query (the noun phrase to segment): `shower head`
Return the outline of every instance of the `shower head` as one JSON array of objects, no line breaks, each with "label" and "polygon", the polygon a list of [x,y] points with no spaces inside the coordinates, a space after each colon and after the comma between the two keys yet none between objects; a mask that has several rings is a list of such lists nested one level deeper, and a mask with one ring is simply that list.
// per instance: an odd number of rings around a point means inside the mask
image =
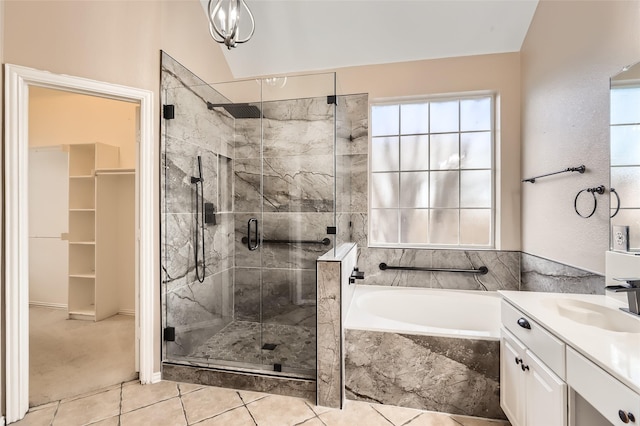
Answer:
[{"label": "shower head", "polygon": [[236,119],[259,118],[261,117],[261,111],[257,106],[246,103],[215,104],[207,102],[207,106],[209,110],[213,110],[215,108],[223,108],[232,116]]}]

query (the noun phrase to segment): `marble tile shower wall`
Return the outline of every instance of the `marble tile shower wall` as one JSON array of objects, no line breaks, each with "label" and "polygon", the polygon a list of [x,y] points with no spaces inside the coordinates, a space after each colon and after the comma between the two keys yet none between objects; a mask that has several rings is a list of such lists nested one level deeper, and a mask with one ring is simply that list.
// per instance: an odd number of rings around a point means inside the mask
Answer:
[{"label": "marble tile shower wall", "polygon": [[[230,181],[226,178],[233,151],[233,119],[222,113],[209,111],[205,102],[216,102],[219,95],[208,86],[199,81],[187,70],[167,56],[163,54],[162,85],[167,103],[175,104],[175,119],[162,121],[161,190],[162,237],[161,250],[163,274],[162,273],[164,325],[176,327],[176,341],[167,345],[167,353],[171,355],[186,355],[191,352],[189,331],[214,324],[219,328],[231,319],[232,312],[233,248],[233,215],[225,209],[229,204],[223,201],[231,197]],[[197,155],[202,157],[204,202],[213,202],[218,212],[216,225],[205,225],[205,253],[206,277],[203,283],[197,281],[195,271],[194,245],[196,189],[190,180],[192,176],[198,176]],[[219,177],[226,185],[219,185]]]},{"label": "marble tile shower wall", "polygon": [[338,96],[336,132],[336,191],[336,208],[339,243],[350,242],[356,242],[362,234],[363,215],[367,212],[367,170],[368,148],[368,94],[363,94]]},{"label": "marble tile shower wall", "polygon": [[[235,271],[235,317],[240,320],[260,321],[260,299],[262,299],[262,318],[264,322],[315,327],[316,278],[315,265],[316,259],[332,247],[320,244],[263,244],[259,252],[249,251],[242,239],[247,233],[247,221],[252,217],[260,218],[260,211],[263,207],[261,231],[264,240],[321,240],[327,237],[327,227],[334,224],[334,173],[333,146],[334,118],[333,105],[328,105],[326,97],[305,99],[267,102],[262,103],[263,120],[247,119],[236,119],[235,164]],[[261,162],[260,151],[261,130],[263,139],[263,154]],[[263,283],[262,294],[258,284],[261,273]],[[260,194],[260,178],[263,178],[263,195]]]}]

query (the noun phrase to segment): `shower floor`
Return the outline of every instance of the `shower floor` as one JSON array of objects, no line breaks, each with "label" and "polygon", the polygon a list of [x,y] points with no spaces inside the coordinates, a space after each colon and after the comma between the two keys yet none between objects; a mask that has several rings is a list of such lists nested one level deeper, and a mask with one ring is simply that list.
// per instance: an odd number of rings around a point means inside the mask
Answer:
[{"label": "shower floor", "polygon": [[[316,370],[316,334],[314,328],[296,325],[289,325],[243,321],[233,321],[226,326],[189,354],[189,358],[203,359],[213,363],[217,360],[267,365],[280,364],[285,369]],[[262,349],[264,344],[271,344],[276,345],[273,350]]]}]

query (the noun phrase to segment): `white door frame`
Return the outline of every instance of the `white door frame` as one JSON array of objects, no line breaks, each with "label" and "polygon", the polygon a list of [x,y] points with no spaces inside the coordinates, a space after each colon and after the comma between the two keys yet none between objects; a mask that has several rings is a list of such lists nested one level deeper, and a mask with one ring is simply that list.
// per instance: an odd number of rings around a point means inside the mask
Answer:
[{"label": "white door frame", "polygon": [[153,141],[153,95],[151,91],[64,75],[59,75],[20,66],[5,64],[5,153],[4,164],[5,262],[4,278],[5,282],[6,329],[6,422],[10,423],[22,419],[28,410],[29,392],[29,369],[28,236],[28,106],[29,85],[138,103],[140,107],[139,145],[137,162],[136,191],[139,196],[138,216],[136,220],[138,236],[138,277],[139,287],[136,314],[139,319],[139,380],[144,384],[157,380],[153,373],[154,357],[153,345],[154,327],[154,286],[156,275],[154,264],[154,233],[155,227],[153,193],[154,157],[155,145]]}]

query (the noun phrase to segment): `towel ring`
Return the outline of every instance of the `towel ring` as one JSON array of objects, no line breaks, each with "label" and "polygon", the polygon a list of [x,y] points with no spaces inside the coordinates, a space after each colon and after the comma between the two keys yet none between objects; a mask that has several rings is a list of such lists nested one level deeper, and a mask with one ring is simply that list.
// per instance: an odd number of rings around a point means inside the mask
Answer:
[{"label": "towel ring", "polygon": [[615,189],[614,188],[610,188],[610,192],[614,194],[616,196],[617,202],[616,208],[615,211],[610,217],[611,218],[615,217],[618,213],[620,209],[620,199],[619,195]]},{"label": "towel ring", "polygon": [[[593,188],[587,188],[582,190],[578,192],[574,200],[574,210],[580,217],[585,218],[589,218],[593,216],[597,208],[597,202],[596,193],[603,194],[605,190],[605,186],[601,185]],[[594,203],[593,208],[590,214],[586,216],[582,214],[578,211],[577,204],[578,199],[581,194],[586,191],[592,194]]]}]

